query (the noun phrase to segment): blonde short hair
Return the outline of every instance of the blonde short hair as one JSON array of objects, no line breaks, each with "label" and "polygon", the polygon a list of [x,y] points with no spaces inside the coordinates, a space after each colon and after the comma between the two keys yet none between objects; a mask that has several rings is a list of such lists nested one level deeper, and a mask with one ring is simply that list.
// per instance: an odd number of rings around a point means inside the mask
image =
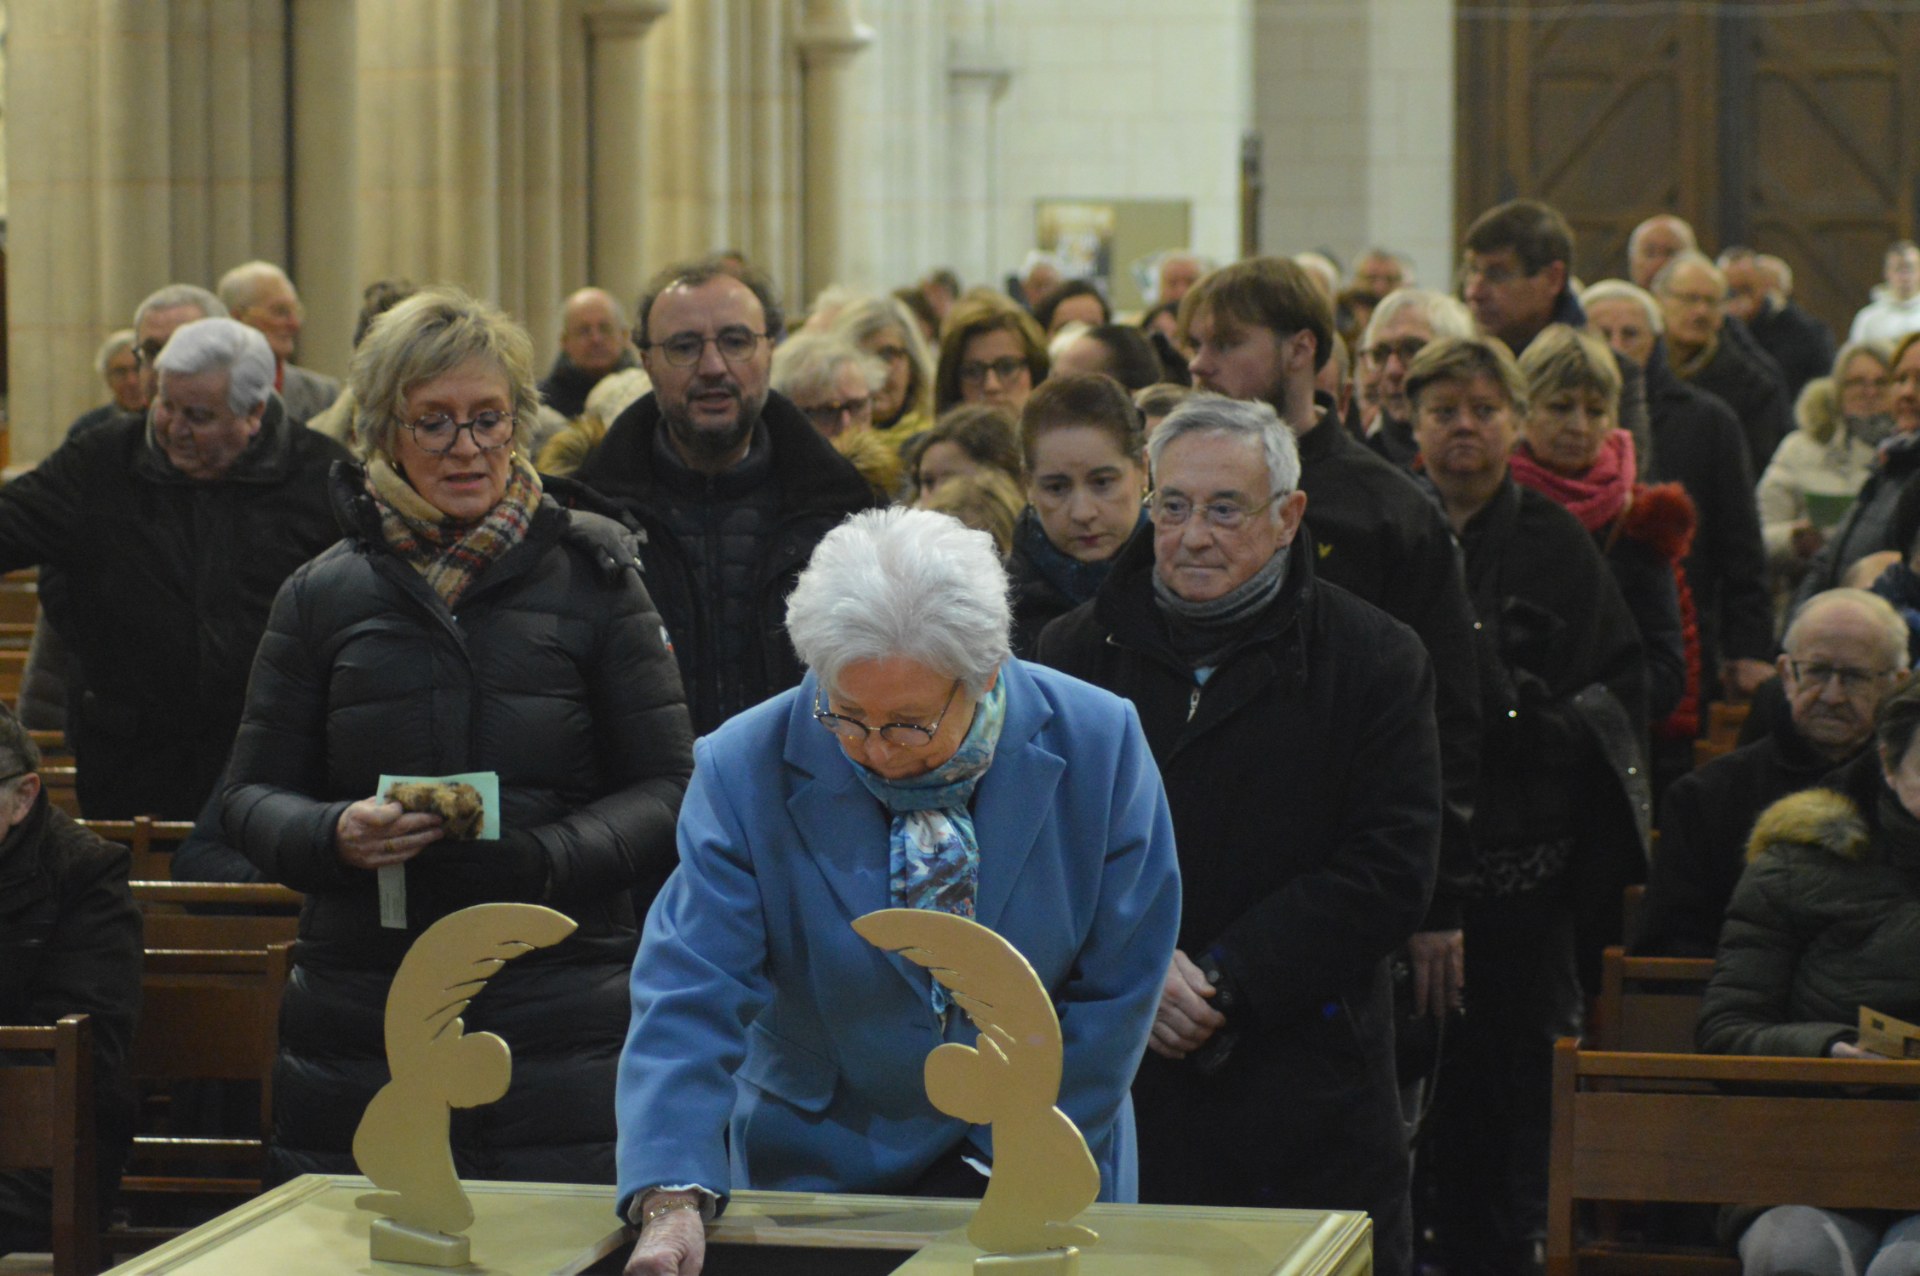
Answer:
[{"label": "blonde short hair", "polygon": [[541,405],[533,373],[532,343],[524,329],[501,312],[456,288],[440,286],[421,290],[377,318],[354,353],[347,378],[357,403],[355,430],[359,454],[393,456],[393,442],[409,391],[477,359],[493,364],[507,380],[514,419],[515,447],[526,448]]}]

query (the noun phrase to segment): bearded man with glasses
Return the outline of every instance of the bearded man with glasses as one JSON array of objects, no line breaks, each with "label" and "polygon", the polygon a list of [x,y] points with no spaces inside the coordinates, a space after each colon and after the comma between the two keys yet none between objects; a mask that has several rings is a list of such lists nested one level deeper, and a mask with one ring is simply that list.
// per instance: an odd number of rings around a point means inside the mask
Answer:
[{"label": "bearded man with glasses", "polygon": [[1156,490],[1148,505],[1154,533],[1128,542],[1094,599],[1048,625],[1039,639],[1038,660],[1132,700],[1161,771],[1171,808],[1184,894],[1179,936],[1133,1096],[1138,1114],[1142,1202],[1366,1210],[1373,1217],[1375,1271],[1400,1275],[1410,1270],[1409,1161],[1398,1096],[1389,961],[1421,924],[1433,889],[1443,806],[1433,664],[1414,631],[1320,576],[1294,435],[1267,404],[1196,394],[1164,419],[1148,444]]},{"label": "bearded man with glasses", "polygon": [[705,734],[736,713],[799,682],[803,672],[783,629],[782,609],[798,573],[820,538],[848,514],[873,506],[876,498],[852,464],[840,456],[793,403],[769,387],[773,345],[783,336],[783,314],[770,282],[756,271],[711,259],[672,267],[655,277],[639,301],[635,341],[654,390],[621,413],[575,477],[611,501],[644,536],[640,549],[648,583],[677,656],[696,733]]},{"label": "bearded man with glasses", "polygon": [[1662,805],[1659,840],[1651,858],[1638,950],[1653,955],[1714,956],[1728,904],[1747,862],[1748,839],[1758,815],[1779,799],[1817,785],[1849,791],[1846,773],[1862,770],[1869,781],[1878,782],[1879,761],[1870,745],[1878,706],[1908,679],[1908,628],[1893,606],[1873,592],[1841,588],[1818,593],[1800,608],[1786,632],[1778,665],[1787,710],[1761,738],[1691,772],[1670,786]]}]

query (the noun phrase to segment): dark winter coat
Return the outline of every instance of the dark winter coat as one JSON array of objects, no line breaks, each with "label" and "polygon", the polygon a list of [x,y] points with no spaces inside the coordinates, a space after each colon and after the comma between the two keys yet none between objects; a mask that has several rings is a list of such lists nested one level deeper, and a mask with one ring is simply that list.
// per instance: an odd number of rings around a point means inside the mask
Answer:
[{"label": "dark winter coat", "polygon": [[[225,834],[268,878],[306,892],[292,981],[284,997],[276,1088],[275,1173],[350,1170],[349,1144],[366,1103],[386,1079],[381,1012],[397,964],[419,933],[444,914],[477,902],[524,900],[554,906],[580,925],[567,941],[509,962],[465,1015],[468,1032],[497,1031],[515,1051],[512,1087],[499,1103],[453,1116],[455,1161],[464,1177],[613,1182],[613,1085],[629,1012],[625,981],[638,940],[630,889],[671,871],[676,813],[691,769],[690,736],[677,676],[636,564],[630,535],[611,521],[542,500],[523,542],[482,571],[451,613],[418,572],[388,549],[358,467],[340,466],[333,487],[348,537],[292,576],[280,593],[257,661],[224,801]],[[406,865],[406,927],[381,927],[375,873],[346,866],[335,849],[335,826],[347,804],[374,794],[381,774],[435,776],[487,769],[499,773],[501,841],[434,844]]]},{"label": "dark winter coat", "polygon": [[[1029,506],[1020,516],[1008,562],[1013,620],[1011,643],[1014,655],[1030,659],[1045,626],[1090,598],[1104,580],[1112,561],[1081,564],[1050,543],[1035,511]],[[1134,534],[1152,537],[1144,512]]]},{"label": "dark winter coat", "polygon": [[631,349],[624,349],[613,369],[599,373],[589,372],[575,364],[564,352],[557,354],[547,376],[538,383],[538,391],[544,404],[570,421],[584,414],[587,397],[597,384],[610,372],[637,366],[638,361]]},{"label": "dark winter coat", "polygon": [[1594,534],[1639,630],[1648,665],[1648,718],[1654,723],[1655,735],[1691,738],[1698,731],[1700,668],[1697,623],[1682,564],[1694,526],[1692,503],[1676,484],[1650,487],[1636,485],[1629,510]]},{"label": "dark winter coat", "polygon": [[0,572],[36,564],[57,568],[61,579],[42,592],[42,605],[66,643],[71,679],[85,687],[67,716],[82,809],[93,818],[129,817],[144,813],[181,820],[193,819],[221,773],[245,700],[248,674],[276,592],[290,573],[339,537],[326,493],[327,467],[347,454],[333,440],[286,422],[274,399],[255,439],[223,479],[187,480],[148,439],[145,418],[131,415],[88,431],[57,449],[30,472],[0,488]]},{"label": "dark winter coat", "polygon": [[1472,615],[1452,534],[1436,501],[1408,475],[1332,424],[1330,402],[1323,397],[1330,419],[1298,439],[1302,470],[1299,486],[1309,496],[1305,520],[1316,546],[1315,575],[1375,605],[1414,630],[1433,661],[1445,799],[1439,878],[1431,913],[1421,930],[1451,929],[1460,926],[1460,907],[1472,869],[1472,840],[1468,828],[1480,774],[1480,703]]},{"label": "dark winter coat", "polygon": [[1747,446],[1750,476],[1762,474],[1781,440],[1794,430],[1789,399],[1779,374],[1759,351],[1750,355],[1742,342],[1724,332],[1708,362],[1682,378],[1698,389],[1722,399],[1739,420]]},{"label": "dark winter coat", "polygon": [[1771,659],[1774,653],[1772,603],[1754,491],[1754,472],[1750,470],[1739,421],[1722,401],[1673,376],[1661,343],[1645,368],[1653,452],[1648,471],[1650,482],[1679,482],[1693,502],[1698,522],[1684,564],[1699,623],[1703,671],[1710,688],[1721,658]]},{"label": "dark winter coat", "polygon": [[[761,417],[771,449],[772,516],[750,570],[751,597],[743,600],[756,620],[732,670],[718,670],[726,644],[721,622],[724,600],[702,595],[694,556],[712,557],[722,550],[688,542],[674,534],[662,512],[663,495],[655,452],[655,435],[664,429],[657,396],[650,393],[624,411],[575,475],[578,480],[613,502],[641,534],[639,553],[647,588],[662,616],[681,670],[695,731],[704,734],[744,705],[727,706],[711,688],[723,685],[758,688],[763,697],[799,684],[803,671],[784,629],[785,601],[817,542],[849,514],[873,507],[876,497],[851,463],[839,455],[786,398],[770,391]],[[710,497],[720,514],[728,500],[717,492]]]},{"label": "dark winter coat", "polygon": [[[94,1051],[96,1116],[102,1191],[115,1186],[132,1136],[133,1103],[123,1075],[139,1010],[142,957],[142,919],[128,887],[129,852],[99,838],[50,805],[43,793],[24,820],[0,842],[0,1025],[50,1025],[70,1014],[89,1016]],[[50,1178],[44,1171],[0,1171],[0,1250],[43,1247],[49,1225]]]},{"label": "dark winter coat", "polygon": [[1364,1208],[1374,1213],[1381,1243],[1403,1256],[1407,1153],[1398,1105],[1387,962],[1425,916],[1437,862],[1442,799],[1432,664],[1416,634],[1380,610],[1317,578],[1316,542],[1303,530],[1294,540],[1281,593],[1202,685],[1174,649],[1152,592],[1153,548],[1149,537],[1130,541],[1095,599],[1047,627],[1040,642],[1039,660],[1125,696],[1135,704],[1166,785],[1178,844],[1184,897],[1179,948],[1216,961],[1237,1002],[1224,1031],[1239,1034],[1223,1065],[1211,1075],[1149,1053],[1135,1082],[1144,1202]]},{"label": "dark winter coat", "polygon": [[[1597,549],[1577,520],[1553,501],[1508,479],[1461,533],[1469,588],[1475,608],[1484,722],[1482,790],[1474,821],[1476,844],[1480,849],[1521,848],[1559,839],[1580,844],[1570,873],[1581,880],[1600,872],[1617,879],[1622,868],[1588,862],[1621,860],[1635,878],[1644,868],[1644,848],[1619,816],[1631,775],[1615,775],[1584,720],[1577,697],[1595,684],[1605,689],[1626,713],[1629,740],[1644,738],[1646,662],[1635,621]],[[1620,845],[1610,845],[1601,833],[1614,834]]]},{"label": "dark winter coat", "polygon": [[1826,324],[1789,299],[1781,306],[1768,305],[1747,327],[1756,343],[1771,356],[1780,369],[1789,400],[1797,401],[1800,391],[1808,381],[1831,374],[1837,350],[1833,333]]},{"label": "dark winter coat", "polygon": [[1747,842],[1761,813],[1784,797],[1819,784],[1837,765],[1823,754],[1816,753],[1784,712],[1771,733],[1681,777],[1668,790],[1662,804],[1661,836],[1651,859],[1637,951],[1650,955],[1712,956],[1716,950],[1729,901],[1746,865]]},{"label": "dark winter coat", "polygon": [[1889,549],[1907,554],[1912,546],[1899,544],[1894,524],[1905,494],[1920,471],[1920,432],[1897,434],[1881,444],[1872,471],[1844,518],[1814,557],[1795,594],[1796,607],[1817,593],[1838,586],[1851,566],[1865,556]]},{"label": "dark winter coat", "polygon": [[1817,788],[1782,799],[1762,814],[1748,843],[1749,862],[1734,892],[1697,1028],[1697,1046],[1708,1053],[1817,1057],[1827,1054],[1834,1041],[1855,1041],[1859,1008],[1864,1005],[1910,1022],[1920,1018],[1920,827],[1892,828],[1879,803],[1895,801],[1875,768],[1852,768],[1847,792]]}]

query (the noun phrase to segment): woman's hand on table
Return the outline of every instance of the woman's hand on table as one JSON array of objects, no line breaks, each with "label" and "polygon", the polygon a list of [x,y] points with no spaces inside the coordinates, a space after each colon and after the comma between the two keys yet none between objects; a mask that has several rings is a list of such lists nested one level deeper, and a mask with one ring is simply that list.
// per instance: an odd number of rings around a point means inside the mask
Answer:
[{"label": "woman's hand on table", "polygon": [[699,1208],[679,1208],[666,1211],[645,1225],[624,1270],[624,1276],[699,1276],[704,1264],[705,1242],[705,1224]]},{"label": "woman's hand on table", "polygon": [[344,809],[336,825],[336,847],[341,860],[354,868],[373,869],[406,862],[444,834],[441,817],[430,813],[406,812],[397,802],[374,796],[354,803]]}]

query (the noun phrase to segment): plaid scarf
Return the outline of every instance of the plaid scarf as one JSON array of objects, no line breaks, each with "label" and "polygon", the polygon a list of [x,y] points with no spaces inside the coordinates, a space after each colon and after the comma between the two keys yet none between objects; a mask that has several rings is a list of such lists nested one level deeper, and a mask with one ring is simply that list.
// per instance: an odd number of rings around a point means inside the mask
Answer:
[{"label": "plaid scarf", "polygon": [[429,586],[450,609],[485,568],[523,540],[543,494],[539,476],[530,464],[516,454],[512,459],[508,482],[501,500],[478,522],[462,522],[451,519],[420,496],[386,458],[375,455],[367,463],[366,488],[379,511],[382,535],[391,550],[423,574]]}]

